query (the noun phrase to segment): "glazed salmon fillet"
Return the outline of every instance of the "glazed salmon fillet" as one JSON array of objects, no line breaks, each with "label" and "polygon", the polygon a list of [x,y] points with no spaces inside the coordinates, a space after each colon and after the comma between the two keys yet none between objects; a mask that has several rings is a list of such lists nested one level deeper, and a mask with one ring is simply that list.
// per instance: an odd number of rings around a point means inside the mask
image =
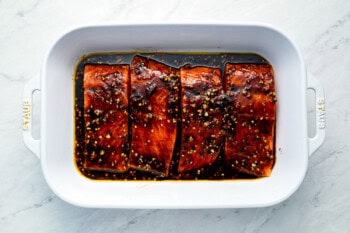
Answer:
[{"label": "glazed salmon fillet", "polygon": [[178,127],[179,89],[179,70],[153,60],[139,56],[135,56],[132,62],[131,69],[131,95],[130,99],[132,126],[132,133],[130,157],[130,167],[162,176],[167,176],[169,172],[169,167],[173,156]]},{"label": "glazed salmon fillet", "polygon": [[224,136],[223,125],[222,100],[223,88],[220,68],[198,67],[192,68],[188,67],[184,67],[180,69],[181,91],[181,114],[182,124],[181,141],[180,156],[178,170],[180,173],[203,167],[212,165],[215,161],[220,151]]},{"label": "glazed salmon fillet", "polygon": [[225,88],[227,96],[231,99],[229,109],[230,115],[225,119],[227,132],[225,146],[225,163],[234,170],[259,177],[269,176],[272,170],[275,161],[274,150],[275,130],[276,108],[276,96],[272,66],[263,64],[227,64],[225,68]]},{"label": "glazed salmon fillet", "polygon": [[85,155],[84,168],[88,169],[117,172],[125,172],[128,168],[128,101],[129,65],[97,65],[85,65],[84,70],[84,81],[83,79],[84,95],[85,149],[84,154]]},{"label": "glazed salmon fillet", "polygon": [[225,70],[225,89],[228,96],[232,98],[232,110],[234,114],[244,114],[253,115],[269,119],[275,119],[276,105],[275,106],[276,98],[273,71],[270,65],[260,64],[227,64]]},{"label": "glazed salmon fillet", "polygon": [[225,147],[225,162],[233,169],[239,172],[252,175],[259,177],[269,176],[272,170],[275,161],[274,150],[274,141],[275,121],[263,119],[253,116],[242,115],[237,117],[235,125],[235,132],[227,135]]}]

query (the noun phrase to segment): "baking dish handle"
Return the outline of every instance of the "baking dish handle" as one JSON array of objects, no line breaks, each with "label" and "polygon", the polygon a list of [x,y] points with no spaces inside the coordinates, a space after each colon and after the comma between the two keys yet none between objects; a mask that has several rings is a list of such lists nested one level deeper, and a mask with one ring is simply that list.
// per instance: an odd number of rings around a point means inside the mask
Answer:
[{"label": "baking dish handle", "polygon": [[40,90],[40,75],[38,74],[30,80],[29,81],[26,85],[23,90],[23,120],[22,125],[23,135],[23,139],[24,143],[28,149],[29,149],[36,155],[40,158],[40,140],[36,139],[32,136],[32,118],[33,114],[32,109],[32,103],[33,93],[38,90]]},{"label": "baking dish handle", "polygon": [[307,77],[307,81],[308,89],[314,90],[316,99],[316,132],[314,137],[310,138],[309,139],[309,156],[310,156],[321,146],[325,139],[326,122],[325,101],[325,96],[323,88],[320,83],[312,74],[308,72]]}]

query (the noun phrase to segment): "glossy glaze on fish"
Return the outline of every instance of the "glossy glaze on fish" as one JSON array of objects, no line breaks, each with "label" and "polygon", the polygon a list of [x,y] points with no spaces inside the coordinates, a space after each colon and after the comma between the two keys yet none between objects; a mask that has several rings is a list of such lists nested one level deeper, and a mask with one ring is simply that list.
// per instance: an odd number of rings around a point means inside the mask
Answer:
[{"label": "glossy glaze on fish", "polygon": [[237,171],[253,175],[258,177],[269,176],[272,170],[275,160],[274,149],[276,106],[276,96],[273,75],[273,71],[270,65],[242,64],[227,64],[225,70],[225,88],[227,96],[231,99],[228,110],[229,114],[225,120],[227,130],[225,148],[225,161],[227,166]]},{"label": "glossy glaze on fish", "polygon": [[215,161],[221,149],[224,136],[223,125],[223,107],[222,103],[223,99],[223,87],[222,83],[221,72],[219,68],[199,67],[192,68],[190,67],[183,67],[180,72],[181,88],[181,124],[182,128],[181,137],[180,156],[178,170],[180,173],[205,166],[212,165]]},{"label": "glossy glaze on fish", "polygon": [[129,65],[86,65],[84,69],[84,99],[85,145],[84,156],[85,154],[84,169],[103,170],[117,172],[125,172],[128,168],[128,114],[128,105]]},{"label": "glossy glaze on fish", "polygon": [[178,124],[179,78],[179,70],[156,61],[138,56],[135,56],[132,62],[131,69],[131,92],[130,103],[131,105],[132,133],[130,157],[130,167],[140,170],[146,171],[163,176],[168,176],[170,163],[173,155],[177,134]]},{"label": "glossy glaze on fish", "polygon": [[[276,98],[273,68],[257,55],[226,54],[206,55],[165,54],[127,55],[97,55],[81,65],[77,72],[75,113],[76,125],[75,155],[78,168],[86,176],[95,179],[150,180],[232,179],[239,178],[265,177],[270,175],[276,160],[275,155]],[[237,59],[249,60],[249,63],[237,63]]]}]

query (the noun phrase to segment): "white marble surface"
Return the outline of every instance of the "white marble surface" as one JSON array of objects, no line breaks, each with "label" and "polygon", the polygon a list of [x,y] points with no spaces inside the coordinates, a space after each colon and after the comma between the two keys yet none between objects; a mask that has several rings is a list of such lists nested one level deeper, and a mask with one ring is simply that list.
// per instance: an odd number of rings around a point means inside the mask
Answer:
[{"label": "white marble surface", "polygon": [[[152,0],[142,1],[131,0],[117,1],[62,1],[30,0],[24,1],[0,0],[0,101],[1,105],[0,124],[0,232],[86,232],[256,232],[320,232],[350,232],[350,44],[350,1],[344,0],[320,1],[305,0],[285,1],[276,0],[270,1],[225,0],[159,1]],[[285,31],[299,46],[304,56],[307,67],[320,81],[325,88],[327,104],[327,134],[325,143],[310,159],[308,171],[303,183],[292,197],[280,204],[266,208],[207,210],[116,210],[79,208],[66,203],[55,196],[44,181],[39,161],[23,144],[21,128],[22,119],[21,96],[23,87],[28,80],[40,70],[44,56],[53,40],[68,28],[76,25],[99,22],[125,22],[132,21],[143,22],[147,20],[159,21],[220,20],[259,21],[269,23]],[[308,111],[313,114],[311,106]]]}]

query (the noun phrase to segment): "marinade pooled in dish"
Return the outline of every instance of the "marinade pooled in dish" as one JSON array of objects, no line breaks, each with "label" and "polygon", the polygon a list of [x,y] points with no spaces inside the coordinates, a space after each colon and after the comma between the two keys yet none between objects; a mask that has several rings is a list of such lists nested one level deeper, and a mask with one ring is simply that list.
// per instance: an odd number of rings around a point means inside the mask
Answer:
[{"label": "marinade pooled in dish", "polygon": [[75,144],[75,157],[77,166],[81,173],[92,179],[132,180],[208,180],[266,177],[270,176],[276,159],[275,150],[276,98],[273,68],[261,57],[254,54],[236,54],[230,53],[208,54],[180,54],[151,53],[147,54],[103,54],[88,56],[78,64],[75,80],[75,121],[76,125]]}]

